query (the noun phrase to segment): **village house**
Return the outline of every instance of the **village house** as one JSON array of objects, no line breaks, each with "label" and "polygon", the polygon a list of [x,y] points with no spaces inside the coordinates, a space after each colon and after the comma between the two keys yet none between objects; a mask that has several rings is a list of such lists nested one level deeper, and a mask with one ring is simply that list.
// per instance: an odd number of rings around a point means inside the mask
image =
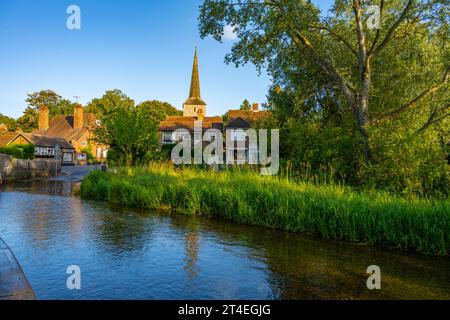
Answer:
[{"label": "village house", "polygon": [[8,127],[3,123],[1,123],[0,126],[0,132],[6,132],[8,131]]},{"label": "village house", "polygon": [[4,146],[23,145],[27,145],[29,144],[34,146],[34,154],[37,159],[41,158],[46,159],[54,159],[58,157],[61,161],[62,165],[74,165],[74,148],[65,139],[54,137],[48,137],[36,134],[17,132],[4,132],[0,134],[0,147]]},{"label": "village house", "polygon": [[49,119],[49,110],[47,106],[43,106],[39,109],[38,122],[38,129],[32,133],[50,138],[61,138],[67,141],[75,149],[75,162],[78,164],[86,164],[86,150],[89,150],[98,161],[105,161],[107,157],[108,147],[93,141],[95,128],[99,123],[93,113],[85,113],[83,107],[77,104],[74,108],[74,115],[59,115]]},{"label": "village house", "polygon": [[[234,143],[234,145],[227,145],[227,151],[226,149],[227,158],[232,158],[237,159],[237,164],[254,163],[258,161],[258,145],[251,142],[248,135],[248,131],[250,128],[254,128],[258,121],[263,120],[268,115],[268,111],[259,111],[259,105],[254,103],[251,110],[230,110],[228,113],[228,120],[224,130],[231,133],[231,139]],[[238,153],[246,154],[244,159],[238,159]]]}]

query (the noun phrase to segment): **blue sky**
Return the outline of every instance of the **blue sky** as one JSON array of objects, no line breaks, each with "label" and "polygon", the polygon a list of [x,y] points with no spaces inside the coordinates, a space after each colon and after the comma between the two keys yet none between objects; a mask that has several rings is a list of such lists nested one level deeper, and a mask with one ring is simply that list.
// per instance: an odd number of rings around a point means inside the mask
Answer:
[{"label": "blue sky", "polygon": [[[39,0],[0,0],[0,113],[17,118],[21,115],[26,106],[25,100],[28,93],[45,89],[52,89],[67,99],[74,100],[73,96],[80,96],[80,102],[84,104],[110,89],[120,89],[138,103],[150,99],[168,101],[179,109],[188,95],[194,48],[197,43],[199,51],[202,96],[208,104],[207,115],[219,115],[239,105],[246,98],[253,102],[264,103],[270,82],[268,75],[258,75],[253,65],[238,68],[224,63],[224,57],[231,47],[234,40],[227,40],[221,44],[209,38],[200,40],[197,19],[199,6],[203,0]],[[81,8],[81,30],[70,30],[66,29],[67,7],[74,4]],[[324,10],[332,0],[315,0]]]}]

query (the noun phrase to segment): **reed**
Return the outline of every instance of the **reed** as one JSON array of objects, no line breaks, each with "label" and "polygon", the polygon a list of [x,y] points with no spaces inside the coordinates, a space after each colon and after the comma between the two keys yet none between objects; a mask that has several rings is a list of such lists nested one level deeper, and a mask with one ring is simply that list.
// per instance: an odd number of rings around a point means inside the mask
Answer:
[{"label": "reed", "polygon": [[288,178],[262,177],[255,172],[240,170],[220,172],[192,169],[177,170],[163,165],[154,165],[147,168],[121,169],[116,173],[94,172],[83,180],[80,191],[81,197],[99,200],[131,207],[154,209],[168,208],[173,212],[224,219],[238,223],[256,225],[307,234],[317,234],[327,238],[345,240],[372,245],[379,245],[437,255],[447,255],[450,251],[450,202],[421,199],[407,200],[381,191],[358,191],[339,184],[317,184],[310,182],[294,182]]}]

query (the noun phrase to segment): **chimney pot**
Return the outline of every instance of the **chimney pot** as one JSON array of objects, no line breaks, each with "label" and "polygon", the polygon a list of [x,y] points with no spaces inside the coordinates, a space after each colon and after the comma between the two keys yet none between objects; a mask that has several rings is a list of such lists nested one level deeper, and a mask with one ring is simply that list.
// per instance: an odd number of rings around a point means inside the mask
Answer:
[{"label": "chimney pot", "polygon": [[253,113],[254,112],[258,112],[259,110],[259,104],[258,103],[254,103],[252,106]]}]

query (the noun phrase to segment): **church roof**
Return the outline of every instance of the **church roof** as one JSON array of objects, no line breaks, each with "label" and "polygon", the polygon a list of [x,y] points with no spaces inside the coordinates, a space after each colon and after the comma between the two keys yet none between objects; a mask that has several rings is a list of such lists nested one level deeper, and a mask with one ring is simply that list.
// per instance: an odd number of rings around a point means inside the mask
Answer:
[{"label": "church roof", "polygon": [[189,98],[185,101],[184,105],[206,105],[206,103],[201,99],[200,80],[199,74],[198,61],[197,49],[196,47],[195,51],[193,67],[191,81]]}]

